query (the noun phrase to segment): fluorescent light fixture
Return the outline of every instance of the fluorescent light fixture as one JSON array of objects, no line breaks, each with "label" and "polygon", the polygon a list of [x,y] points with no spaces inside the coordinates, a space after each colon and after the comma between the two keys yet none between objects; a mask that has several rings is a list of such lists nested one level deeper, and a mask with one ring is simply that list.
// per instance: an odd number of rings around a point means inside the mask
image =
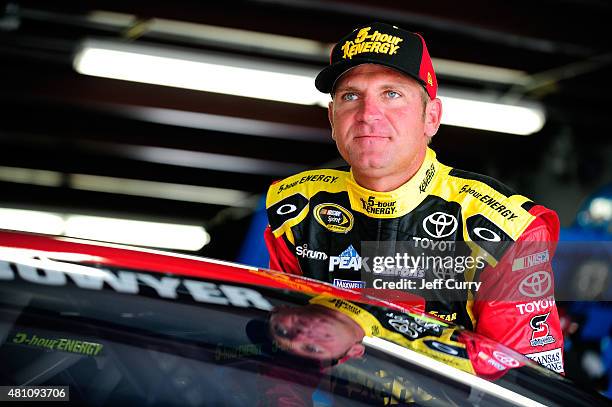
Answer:
[{"label": "fluorescent light fixture", "polygon": [[136,196],[140,196],[200,203],[246,208],[254,208],[259,197],[245,191],[229,189],[149,181],[80,174],[73,174],[69,176],[70,186],[75,189],[94,191]]},{"label": "fluorescent light fixture", "polygon": [[0,229],[4,229],[71,237],[132,245],[181,250],[197,251],[210,242],[210,237],[204,228],[200,226],[151,222],[103,217],[52,213],[38,211],[0,208]]},{"label": "fluorescent light fixture", "polygon": [[118,44],[106,41],[86,40],[74,60],[74,68],[82,74],[145,83],[262,99],[308,105],[316,104],[326,97],[313,87],[316,70],[298,66],[291,66],[214,54],[195,53],[134,44]]},{"label": "fluorescent light fixture", "polygon": [[[135,44],[123,44],[98,40],[85,40],[74,60],[74,67],[79,73],[95,76],[248,97],[307,105],[319,105],[327,107],[330,95],[319,93],[314,86],[314,79],[318,71],[304,66],[284,64],[212,53],[196,53]],[[444,104],[442,124],[522,135],[534,134],[543,127],[545,120],[543,109],[536,103],[504,104],[487,95],[464,92],[445,92],[441,89],[440,94]],[[494,71],[488,76],[498,79],[510,73]],[[515,81],[522,77],[517,72]]]},{"label": "fluorescent light fixture", "polygon": [[12,230],[58,235],[62,234],[64,230],[64,220],[61,214],[27,210],[0,208],[0,228]]},{"label": "fluorescent light fixture", "polygon": [[[65,183],[71,188],[81,190],[165,199],[244,208],[255,208],[260,197],[247,191],[224,188],[220,188],[132,179],[80,174],[64,174],[57,172],[15,167],[0,167],[0,181],[55,187],[60,187]],[[248,165],[244,165],[245,172],[249,173]],[[301,169],[291,167],[298,173]],[[227,162],[233,159],[227,156]],[[129,151],[130,146],[123,147]]]},{"label": "fluorescent light fixture", "polygon": [[210,241],[210,237],[203,227],[131,220],[78,215],[67,215],[65,225],[65,235],[72,237],[143,246],[196,251],[200,249]]},{"label": "fluorescent light fixture", "polygon": [[442,124],[463,127],[499,132],[520,135],[529,135],[541,130],[545,122],[545,116],[543,108],[535,103],[525,103],[517,105],[498,103],[491,97],[484,95],[478,101],[474,95],[463,92],[447,92],[441,91],[439,95],[443,105]]},{"label": "fluorescent light fixture", "polygon": [[58,172],[42,170],[13,167],[0,166],[0,180],[5,181],[43,186],[60,187],[62,183],[62,174]]},{"label": "fluorescent light fixture", "polygon": [[162,108],[123,105],[117,109],[118,114],[139,120],[167,125],[215,131],[238,134],[251,135],[262,137],[323,143],[327,144],[332,142],[328,129],[317,127],[311,127],[270,121],[249,119],[238,117]]}]

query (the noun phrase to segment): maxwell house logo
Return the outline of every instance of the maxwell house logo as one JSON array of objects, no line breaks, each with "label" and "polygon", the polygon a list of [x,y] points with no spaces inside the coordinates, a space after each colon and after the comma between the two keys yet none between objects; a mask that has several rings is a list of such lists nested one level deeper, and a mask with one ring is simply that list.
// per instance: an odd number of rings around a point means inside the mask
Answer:
[{"label": "maxwell house logo", "polygon": [[367,52],[392,55],[396,54],[400,47],[399,43],[400,43],[404,40],[400,37],[375,31],[371,34],[369,34],[371,27],[365,27],[358,32],[356,38],[352,41],[346,41],[342,47],[343,55],[343,59],[350,58],[351,60],[354,55]]}]

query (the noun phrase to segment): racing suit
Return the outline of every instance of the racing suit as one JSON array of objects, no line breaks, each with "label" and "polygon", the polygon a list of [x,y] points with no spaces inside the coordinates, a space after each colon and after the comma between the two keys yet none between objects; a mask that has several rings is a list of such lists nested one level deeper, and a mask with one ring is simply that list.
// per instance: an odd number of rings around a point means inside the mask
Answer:
[{"label": "racing suit", "polygon": [[[563,373],[562,353],[563,339],[554,298],[553,274],[550,260],[554,254],[559,231],[559,221],[555,212],[532,202],[492,178],[448,167],[438,162],[433,151],[429,148],[419,171],[407,183],[390,192],[370,191],[357,184],[349,169],[325,169],[306,171],[273,184],[268,191],[266,203],[269,222],[265,237],[270,255],[270,268],[329,282],[344,288],[402,288],[424,297],[426,311],[445,320],[459,324],[498,341],[537,361],[552,370]],[[382,243],[399,244],[411,248],[412,263],[395,264],[395,275],[413,281],[412,285],[381,285],[375,270],[377,251]],[[437,256],[438,260],[464,258],[460,265],[428,261]],[[393,250],[385,246],[383,252],[393,254]],[[418,256],[429,262],[414,262]],[[384,298],[384,290],[378,290],[377,295]]]}]

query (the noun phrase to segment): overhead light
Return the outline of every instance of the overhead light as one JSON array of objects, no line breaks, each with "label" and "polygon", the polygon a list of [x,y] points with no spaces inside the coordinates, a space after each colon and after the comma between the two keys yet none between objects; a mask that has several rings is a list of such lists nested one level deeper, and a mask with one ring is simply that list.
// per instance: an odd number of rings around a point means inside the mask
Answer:
[{"label": "overhead light", "polygon": [[81,174],[70,174],[69,179],[69,185],[76,189],[117,194],[158,198],[226,206],[245,208],[253,208],[258,197],[246,191],[200,186],[140,180]]},{"label": "overhead light", "polygon": [[58,172],[43,170],[14,167],[0,166],[0,180],[3,181],[43,186],[58,187],[62,185],[63,179],[63,175]]},{"label": "overhead light", "polygon": [[545,121],[545,114],[543,108],[536,103],[506,104],[496,102],[494,96],[481,95],[480,97],[466,92],[450,91],[446,92],[442,90],[439,96],[442,101],[443,108],[441,124],[464,127],[499,132],[520,135],[527,135],[535,133],[543,128]]},{"label": "overhead light", "polygon": [[0,229],[4,229],[96,240],[100,241],[150,247],[191,251],[197,251],[210,242],[210,236],[202,226],[164,223],[81,215],[52,213],[40,211],[0,208]]},{"label": "overhead light", "polygon": [[5,229],[47,234],[56,235],[61,235],[64,230],[64,220],[61,214],[28,210],[0,208],[0,228]]},{"label": "overhead light", "polygon": [[197,226],[162,223],[79,215],[68,215],[65,222],[65,236],[142,246],[195,251],[200,249],[210,241],[210,237],[203,227]]},{"label": "overhead light", "polygon": [[[74,60],[74,67],[80,73],[88,75],[240,96],[307,105],[320,105],[327,108],[329,95],[318,92],[313,85],[317,70],[303,66],[277,63],[212,53],[196,53],[136,44],[128,44],[97,40],[85,40]],[[441,88],[440,95],[444,103],[442,124],[522,135],[534,134],[543,127],[545,120],[543,109],[535,103],[506,104],[480,93],[445,91]],[[495,72],[493,76],[498,77],[501,73]]]},{"label": "overhead light", "polygon": [[[242,208],[254,208],[259,197],[250,192],[226,188],[221,188],[133,179],[91,175],[87,174],[74,174],[26,168],[0,166],[0,181],[52,187],[67,186],[74,189],[80,190],[165,199]],[[133,148],[139,150],[137,146],[124,146],[123,153],[131,158],[140,159],[138,154],[130,156],[128,152]],[[188,166],[189,162],[170,162],[171,164]],[[248,162],[243,165],[245,172],[249,173]],[[158,158],[155,162],[169,163]],[[301,170],[290,166],[297,172]],[[227,158],[228,162],[232,160],[231,156]],[[218,156],[216,161],[222,161]],[[143,147],[146,151],[147,147]]]},{"label": "overhead light", "polygon": [[316,70],[303,67],[286,65],[216,54],[196,53],[135,44],[125,44],[94,40],[86,40],[74,60],[74,67],[80,74],[203,91],[307,105],[317,104],[327,96],[318,92],[313,85]]}]

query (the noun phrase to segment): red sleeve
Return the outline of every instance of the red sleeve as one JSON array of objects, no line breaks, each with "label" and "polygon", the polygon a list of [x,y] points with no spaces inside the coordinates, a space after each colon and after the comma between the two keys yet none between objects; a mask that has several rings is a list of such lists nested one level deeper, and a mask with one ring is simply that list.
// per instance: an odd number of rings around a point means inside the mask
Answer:
[{"label": "red sleeve", "polygon": [[275,237],[272,232],[269,225],[264,232],[264,237],[269,254],[270,259],[269,268],[273,270],[287,272],[285,273],[301,275],[303,274],[298,261],[296,257],[288,247],[283,237],[284,236]]},{"label": "red sleeve", "polygon": [[476,320],[476,332],[482,334],[518,351],[548,368],[559,373],[563,373],[563,337],[558,314],[554,299],[554,283],[551,262],[558,239],[559,223],[557,215],[552,211],[540,206],[534,206],[530,211],[536,218],[494,268],[490,266],[484,269],[480,276],[481,286],[477,294],[473,309]]}]

